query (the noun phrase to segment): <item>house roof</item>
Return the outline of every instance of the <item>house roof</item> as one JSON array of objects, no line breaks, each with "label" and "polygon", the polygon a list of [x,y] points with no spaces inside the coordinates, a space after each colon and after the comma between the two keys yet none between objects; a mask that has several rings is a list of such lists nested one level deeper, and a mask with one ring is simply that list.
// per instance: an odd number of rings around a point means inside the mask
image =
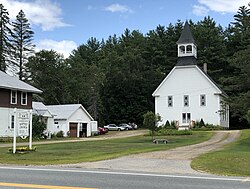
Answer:
[{"label": "house roof", "polygon": [[187,21],[186,20],[184,27],[184,28],[180,37],[178,41],[177,40],[177,44],[184,44],[191,43],[195,43],[195,41],[192,34],[191,29]]},{"label": "house roof", "polygon": [[22,81],[21,81],[14,77],[12,77],[9,75],[1,71],[0,72],[0,88],[15,90],[23,91],[27,92],[38,93],[42,93],[42,91]]},{"label": "house roof", "polygon": [[80,108],[84,111],[91,120],[94,120],[84,107],[80,104],[68,104],[64,105],[52,105],[46,106],[53,115],[55,115],[54,119],[67,119],[71,117],[75,111],[76,111]]},{"label": "house roof", "polygon": [[[196,67],[204,76],[220,93],[217,93],[221,95],[222,95],[226,97],[228,96],[218,85],[211,77],[200,68],[196,65],[189,65],[186,67]],[[152,96],[156,97],[157,95],[157,93],[162,86],[170,76],[177,67],[178,69],[178,66],[175,66],[171,71],[160,84],[157,88],[153,93]]]},{"label": "house roof", "polygon": [[42,102],[32,102],[33,112],[33,114],[46,117],[53,117],[53,115],[48,109]]}]

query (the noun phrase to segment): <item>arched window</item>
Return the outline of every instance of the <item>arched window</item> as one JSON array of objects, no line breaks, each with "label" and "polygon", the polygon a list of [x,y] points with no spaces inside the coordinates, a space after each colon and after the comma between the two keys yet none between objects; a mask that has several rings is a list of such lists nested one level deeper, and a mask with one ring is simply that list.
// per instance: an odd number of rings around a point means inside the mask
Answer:
[{"label": "arched window", "polygon": [[180,53],[184,54],[185,52],[185,46],[181,46],[179,47]]},{"label": "arched window", "polygon": [[192,46],[190,45],[189,44],[186,48],[186,52],[188,53],[192,53]]}]

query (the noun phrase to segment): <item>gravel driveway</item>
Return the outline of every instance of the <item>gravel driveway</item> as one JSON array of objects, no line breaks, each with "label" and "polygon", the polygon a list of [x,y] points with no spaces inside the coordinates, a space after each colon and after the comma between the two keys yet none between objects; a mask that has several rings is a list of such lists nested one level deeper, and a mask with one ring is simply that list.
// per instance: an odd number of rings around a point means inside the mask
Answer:
[{"label": "gravel driveway", "polygon": [[202,143],[197,144],[173,149],[165,151],[161,151],[145,153],[138,154],[126,156],[115,159],[101,161],[95,162],[90,162],[68,165],[62,165],[67,167],[90,168],[103,169],[116,170],[139,171],[148,172],[178,174],[206,174],[204,173],[200,173],[194,170],[190,166],[191,160],[201,154],[221,149],[223,146],[236,140],[240,135],[240,131],[216,131],[216,134],[209,140]]}]

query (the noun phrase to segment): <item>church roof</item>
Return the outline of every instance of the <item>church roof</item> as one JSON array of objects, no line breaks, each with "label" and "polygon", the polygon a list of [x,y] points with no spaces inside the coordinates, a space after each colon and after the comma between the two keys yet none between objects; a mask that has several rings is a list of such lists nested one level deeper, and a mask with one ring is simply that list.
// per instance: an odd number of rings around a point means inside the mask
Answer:
[{"label": "church roof", "polygon": [[177,44],[184,44],[191,43],[195,43],[195,41],[192,34],[191,29],[187,21],[186,20],[184,27],[184,28],[180,37],[178,41],[177,40]]},{"label": "church roof", "polygon": [[178,57],[177,61],[176,66],[182,66],[193,65],[197,65],[197,61],[195,57],[193,56],[189,56],[191,57]]}]

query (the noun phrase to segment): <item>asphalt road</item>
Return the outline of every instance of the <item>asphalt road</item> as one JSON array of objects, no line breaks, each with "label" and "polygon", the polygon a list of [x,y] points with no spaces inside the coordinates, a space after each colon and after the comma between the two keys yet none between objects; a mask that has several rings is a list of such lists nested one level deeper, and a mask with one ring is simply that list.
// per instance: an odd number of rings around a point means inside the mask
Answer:
[{"label": "asphalt road", "polygon": [[158,174],[154,173],[152,174],[140,172],[118,172],[120,171],[112,172],[107,170],[89,169],[66,169],[58,168],[34,167],[0,167],[0,189],[25,188],[35,188],[58,189],[87,189],[91,188],[110,189],[183,189],[250,189],[250,178],[240,177],[198,176],[200,175],[174,175]]}]

